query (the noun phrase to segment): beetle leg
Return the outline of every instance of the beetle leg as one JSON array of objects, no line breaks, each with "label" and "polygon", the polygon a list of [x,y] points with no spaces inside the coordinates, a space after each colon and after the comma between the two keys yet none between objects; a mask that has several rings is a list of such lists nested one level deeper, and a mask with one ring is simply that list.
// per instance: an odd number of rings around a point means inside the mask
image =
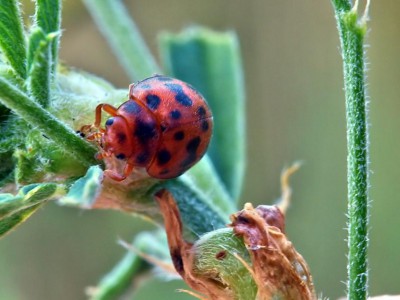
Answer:
[{"label": "beetle leg", "polygon": [[96,107],[95,120],[94,126],[98,128],[100,127],[100,126],[102,111],[103,110],[109,114],[114,117],[115,116],[117,115],[117,108],[111,105],[107,104],[100,104]]},{"label": "beetle leg", "polygon": [[132,172],[134,168],[134,165],[127,162],[123,171],[123,174],[121,174],[113,170],[106,170],[105,169],[104,174],[114,180],[119,182],[125,180]]},{"label": "beetle leg", "polygon": [[113,170],[105,170],[104,173],[104,175],[114,180],[114,181],[118,181],[119,182],[124,180],[125,178],[126,180],[126,176],[122,175],[119,173]]},{"label": "beetle leg", "polygon": [[123,171],[123,174],[125,178],[129,176],[132,172],[134,168],[134,164],[127,162]]}]

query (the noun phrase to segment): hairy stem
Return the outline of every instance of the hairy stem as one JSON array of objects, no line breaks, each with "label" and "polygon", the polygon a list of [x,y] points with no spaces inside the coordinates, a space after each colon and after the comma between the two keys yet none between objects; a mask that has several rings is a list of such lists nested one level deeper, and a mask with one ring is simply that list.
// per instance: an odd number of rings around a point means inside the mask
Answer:
[{"label": "hairy stem", "polygon": [[366,31],[366,13],[359,21],[357,11],[357,0],[353,9],[349,0],[332,0],[335,12],[341,43],[344,71],[344,78],[345,86],[348,154],[347,158],[348,176],[348,246],[349,250],[348,259],[348,299],[366,299],[368,287],[367,250],[368,246],[368,188],[369,184],[368,171],[368,135],[364,71],[364,39]]}]

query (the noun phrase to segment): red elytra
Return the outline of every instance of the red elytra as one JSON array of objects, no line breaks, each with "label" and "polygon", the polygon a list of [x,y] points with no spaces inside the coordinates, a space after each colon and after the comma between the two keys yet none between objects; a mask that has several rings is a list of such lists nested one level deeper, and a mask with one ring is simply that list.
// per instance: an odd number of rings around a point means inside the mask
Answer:
[{"label": "red elytra", "polygon": [[[106,170],[105,174],[115,180],[121,181],[131,174],[134,168],[139,167],[145,168],[148,174],[153,177],[163,179],[175,178],[186,171],[202,158],[206,151],[211,138],[213,125],[213,118],[209,107],[202,95],[187,83],[170,77],[156,75],[129,86],[129,99],[117,108],[107,104],[101,104],[97,106],[94,127],[99,128],[101,151],[97,157],[101,158],[114,156],[126,163],[122,175],[115,170]],[[112,116],[105,122],[105,129],[100,129],[101,115],[103,110]]]}]

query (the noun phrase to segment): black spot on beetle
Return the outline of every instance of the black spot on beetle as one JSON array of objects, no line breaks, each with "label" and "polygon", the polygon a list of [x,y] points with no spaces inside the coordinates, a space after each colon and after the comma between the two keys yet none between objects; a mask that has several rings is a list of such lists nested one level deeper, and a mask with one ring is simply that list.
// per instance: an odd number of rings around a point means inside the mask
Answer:
[{"label": "black spot on beetle", "polygon": [[160,125],[160,128],[162,132],[165,132],[167,128],[166,126],[162,125]]},{"label": "black spot on beetle", "polygon": [[192,100],[182,91],[181,93],[177,94],[176,93],[175,99],[181,104],[187,107],[193,106],[192,105]]},{"label": "black spot on beetle", "polygon": [[175,120],[180,119],[181,117],[181,112],[178,110],[174,110],[170,112],[170,117]]},{"label": "black spot on beetle", "polygon": [[114,118],[109,118],[108,120],[107,118],[105,125],[107,126],[111,126],[114,122]]},{"label": "black spot on beetle", "polygon": [[207,131],[209,128],[209,124],[207,120],[203,120],[201,125],[201,129],[204,131]]},{"label": "black spot on beetle", "polygon": [[116,158],[121,160],[125,159],[126,156],[122,153],[121,153],[117,155],[116,154]]},{"label": "black spot on beetle", "polygon": [[151,110],[156,110],[158,107],[161,101],[161,100],[158,96],[153,94],[150,94],[146,96],[146,102],[148,106]]},{"label": "black spot on beetle", "polygon": [[190,140],[186,146],[186,149],[188,153],[187,157],[184,159],[180,165],[180,167],[186,170],[188,168],[195,163],[198,159],[196,152],[200,144],[201,140],[202,139],[198,136]]},{"label": "black spot on beetle", "polygon": [[200,144],[201,140],[202,139],[198,136],[190,140],[186,146],[186,149],[188,153],[196,153],[197,150]]},{"label": "black spot on beetle", "polygon": [[173,264],[177,272],[180,273],[184,272],[184,266],[182,257],[180,252],[179,249],[171,249],[170,253]]},{"label": "black spot on beetle", "polygon": [[170,161],[171,157],[171,155],[169,151],[165,149],[161,149],[157,154],[157,161],[159,165],[163,165],[168,163]]},{"label": "black spot on beetle", "polygon": [[184,139],[185,135],[183,131],[177,131],[176,133],[175,131],[174,138],[175,140],[179,141]]},{"label": "black spot on beetle", "polygon": [[131,100],[129,100],[122,105],[124,111],[131,114],[136,114],[140,113],[141,109],[140,105],[138,105],[135,101]]},{"label": "black spot on beetle", "polygon": [[134,135],[138,138],[140,143],[145,144],[151,139],[155,137],[157,133],[155,123],[147,123],[137,119],[136,123],[136,127],[134,133]]},{"label": "black spot on beetle", "polygon": [[124,144],[126,141],[126,134],[121,132],[117,133],[116,137],[119,144]]},{"label": "black spot on beetle", "polygon": [[200,106],[197,111],[200,116],[205,116],[206,114],[206,109],[202,106]]},{"label": "black spot on beetle", "polygon": [[146,163],[149,159],[150,158],[148,153],[147,152],[143,152],[136,156],[136,163],[141,164]]},{"label": "black spot on beetle", "polygon": [[172,83],[169,83],[165,84],[165,86],[175,93],[175,99],[176,101],[184,106],[188,107],[192,106],[192,101],[190,97],[185,94],[181,85]]}]

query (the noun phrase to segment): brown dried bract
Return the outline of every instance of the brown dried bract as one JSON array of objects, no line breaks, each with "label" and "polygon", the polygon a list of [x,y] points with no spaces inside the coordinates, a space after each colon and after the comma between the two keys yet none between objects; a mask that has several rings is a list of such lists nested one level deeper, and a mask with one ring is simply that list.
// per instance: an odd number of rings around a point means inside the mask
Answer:
[{"label": "brown dried bract", "polygon": [[[295,164],[290,168],[285,170],[281,175],[282,195],[280,203],[276,206],[261,205],[255,208],[249,203],[245,205],[244,209],[232,215],[230,227],[237,236],[242,238],[250,256],[250,262],[246,262],[239,253],[231,253],[247,268],[257,287],[257,300],[277,299],[304,300],[316,300],[312,278],[308,267],[304,259],[295,249],[285,234],[285,214],[290,202],[291,190],[289,184],[289,176],[299,168],[299,164]],[[220,278],[217,270],[209,273],[201,274],[195,272],[195,252],[194,245],[185,241],[182,236],[183,229],[179,211],[171,193],[166,190],[161,190],[156,195],[164,220],[172,261],[175,268],[189,286],[206,296],[198,296],[199,299],[235,299],[234,288]],[[227,253],[224,249],[212,255],[218,260],[224,260]]]},{"label": "brown dried bract", "polygon": [[257,299],[271,299],[275,296],[279,296],[283,299],[298,299],[300,300],[317,299],[315,293],[311,275],[308,267],[304,259],[295,249],[292,244],[287,238],[283,231],[284,221],[284,216],[276,206],[263,206],[255,208],[250,204],[246,204],[243,210],[231,216],[232,223],[230,225],[234,230],[237,235],[242,237],[250,253],[252,263],[251,272],[258,287]]},{"label": "brown dried bract", "polygon": [[208,299],[232,299],[225,289],[224,289],[210,278],[205,278],[200,276],[196,276],[193,272],[194,253],[192,250],[192,244],[185,241],[184,240],[182,235],[183,229],[179,211],[171,193],[166,190],[162,190],[156,194],[156,199],[158,202],[164,218],[165,227],[167,235],[171,258],[176,270],[190,287],[206,296]]},{"label": "brown dried bract", "polygon": [[[284,226],[284,215],[277,206],[259,206],[255,210],[251,204],[246,204],[245,209],[231,216],[232,222],[231,226],[236,234],[243,238],[251,257],[251,265],[248,265],[237,253],[237,258],[247,267],[258,287],[257,300],[276,299],[297,299],[301,300],[316,299],[311,276],[307,265],[303,258],[295,249],[283,232]],[[157,193],[156,197],[163,215],[170,249],[171,257],[176,270],[190,287],[204,295],[209,299],[235,299],[230,286],[223,286],[216,280],[195,273],[193,244],[184,241],[182,234],[182,224],[178,208],[170,192],[163,190]],[[223,257],[224,253],[218,252],[216,257]]]}]

